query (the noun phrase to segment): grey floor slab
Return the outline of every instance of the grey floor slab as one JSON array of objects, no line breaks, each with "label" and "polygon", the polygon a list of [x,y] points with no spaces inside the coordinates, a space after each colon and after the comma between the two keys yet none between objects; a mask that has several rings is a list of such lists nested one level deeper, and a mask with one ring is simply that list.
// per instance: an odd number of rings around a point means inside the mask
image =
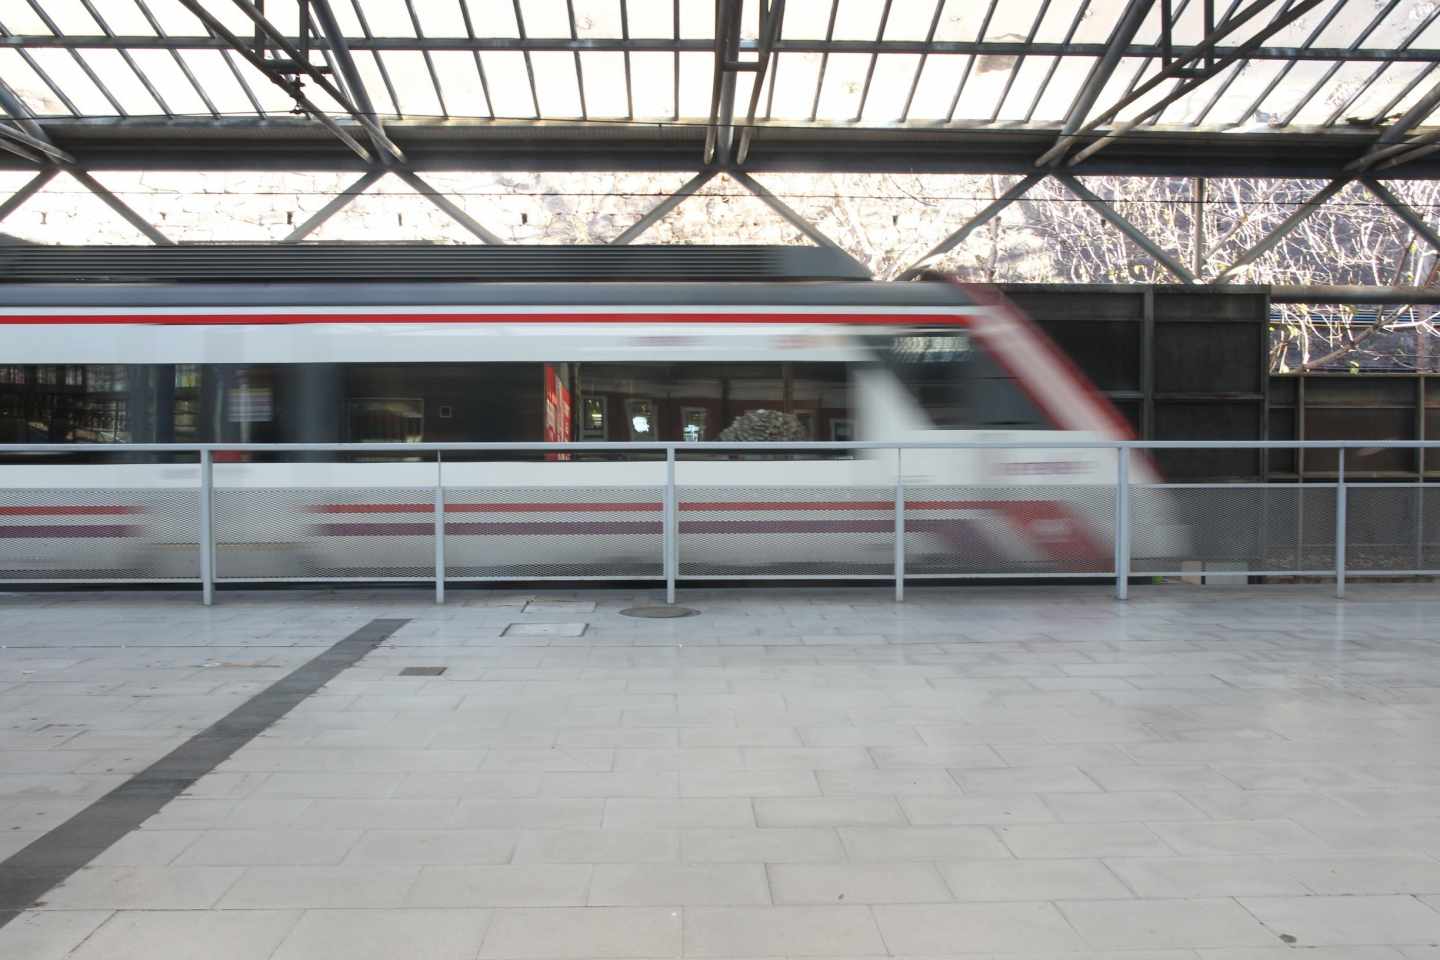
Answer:
[{"label": "grey floor slab", "polygon": [[[409,621],[42,898],[1,904],[0,953],[4,959],[201,956],[283,960],[409,956],[492,960],[960,957],[1017,960],[1440,960],[1440,662],[1434,655],[1440,588],[1361,583],[1340,604],[1322,586],[1136,587],[1125,605],[1095,587],[912,587],[899,607],[883,589],[686,590],[701,615],[679,623],[622,618],[619,608],[655,601],[648,590],[455,592],[443,608],[421,591],[228,592],[209,610],[176,593],[38,595],[4,598],[6,629],[27,642],[0,646],[0,860],[11,856],[319,652],[378,618]],[[17,898],[23,878],[0,869],[0,897]],[[444,667],[439,675],[400,677],[409,666]]]}]

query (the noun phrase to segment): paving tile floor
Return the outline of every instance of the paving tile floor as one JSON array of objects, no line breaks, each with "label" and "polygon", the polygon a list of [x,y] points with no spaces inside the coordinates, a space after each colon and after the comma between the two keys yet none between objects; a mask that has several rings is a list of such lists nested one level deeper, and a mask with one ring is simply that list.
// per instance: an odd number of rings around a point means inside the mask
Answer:
[{"label": "paving tile floor", "polygon": [[[0,861],[311,658],[378,617],[409,622],[0,931],[0,958],[79,958],[588,958],[957,957],[1020,960],[1440,960],[1440,586],[1361,583],[1340,603],[1322,586],[1136,588],[1123,605],[1097,587],[913,588],[899,607],[879,588],[690,590],[681,599],[703,613],[684,620],[629,620],[619,609],[655,601],[650,591],[452,591],[445,607],[412,590],[227,592],[208,610],[187,593],[0,594]],[[443,674],[401,675],[407,667],[444,667]]]}]

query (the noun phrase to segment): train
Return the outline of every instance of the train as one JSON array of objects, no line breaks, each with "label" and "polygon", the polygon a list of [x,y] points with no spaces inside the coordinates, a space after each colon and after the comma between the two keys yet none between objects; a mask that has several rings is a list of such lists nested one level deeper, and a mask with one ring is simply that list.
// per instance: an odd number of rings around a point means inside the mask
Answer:
[{"label": "train", "polygon": [[[683,445],[765,439],[849,442],[1119,440],[1132,436],[1128,422],[1021,311],[994,290],[929,274],[918,281],[463,281],[31,282],[6,284],[0,312],[0,443],[155,441],[207,443],[488,442],[675,442],[679,569],[682,578],[884,577],[894,574],[894,496],[903,480],[907,576],[1083,575],[1112,569],[1116,450],[1091,448],[854,450],[741,452]],[[217,453],[214,471],[215,576],[234,581],[424,579],[434,574],[434,487],[441,476],[447,578],[458,580],[652,578],[661,575],[664,457],[585,450],[544,454],[408,455]],[[187,580],[198,576],[196,458],[35,456],[10,453],[0,466],[0,580]],[[1153,466],[1131,453],[1130,480],[1157,493],[1136,500],[1150,553],[1179,557],[1188,533],[1168,512]]]}]

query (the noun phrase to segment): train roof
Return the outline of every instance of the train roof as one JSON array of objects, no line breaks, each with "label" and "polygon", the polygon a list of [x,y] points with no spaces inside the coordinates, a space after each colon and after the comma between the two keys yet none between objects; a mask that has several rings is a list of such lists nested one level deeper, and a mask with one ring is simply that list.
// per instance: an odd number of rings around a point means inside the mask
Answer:
[{"label": "train roof", "polygon": [[462,306],[646,306],[650,305],[908,307],[963,306],[973,302],[961,287],[935,282],[875,283],[849,255],[825,247],[747,246],[558,246],[554,245],[432,246],[369,244],[50,247],[20,244],[0,246],[0,302],[17,307],[73,307]]},{"label": "train roof", "polygon": [[862,281],[871,279],[864,267],[839,248],[819,246],[743,245],[438,245],[342,243],[309,244],[230,244],[50,246],[0,243],[0,283],[43,282],[226,282],[431,281],[474,282],[695,282]]},{"label": "train roof", "polygon": [[975,303],[960,286],[942,282],[666,283],[437,283],[341,283],[205,284],[16,284],[4,286],[3,302],[10,307],[184,307],[205,308],[326,306],[330,307],[441,306],[743,306],[925,307],[967,306]]}]

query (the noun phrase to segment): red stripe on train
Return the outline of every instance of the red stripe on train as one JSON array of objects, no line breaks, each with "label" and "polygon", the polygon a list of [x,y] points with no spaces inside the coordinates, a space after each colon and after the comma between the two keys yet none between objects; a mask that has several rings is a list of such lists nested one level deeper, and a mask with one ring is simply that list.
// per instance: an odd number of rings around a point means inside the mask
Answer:
[{"label": "red stripe on train", "polygon": [[102,505],[36,505],[6,506],[0,505],[0,516],[101,516],[141,514],[145,509],[140,506]]},{"label": "red stripe on train", "polygon": [[353,323],[386,324],[468,323],[473,324],[624,324],[628,325],[681,324],[829,324],[903,326],[922,324],[967,325],[970,318],[958,313],[911,313],[881,314],[846,312],[784,313],[665,312],[661,313],[380,313],[276,313],[245,314],[223,313],[151,314],[74,313],[70,314],[0,314],[0,324],[76,325],[121,324],[192,325],[281,325]]},{"label": "red stripe on train", "polygon": [[55,539],[68,538],[107,539],[137,537],[142,535],[142,528],[129,525],[0,525],[0,539]]}]

